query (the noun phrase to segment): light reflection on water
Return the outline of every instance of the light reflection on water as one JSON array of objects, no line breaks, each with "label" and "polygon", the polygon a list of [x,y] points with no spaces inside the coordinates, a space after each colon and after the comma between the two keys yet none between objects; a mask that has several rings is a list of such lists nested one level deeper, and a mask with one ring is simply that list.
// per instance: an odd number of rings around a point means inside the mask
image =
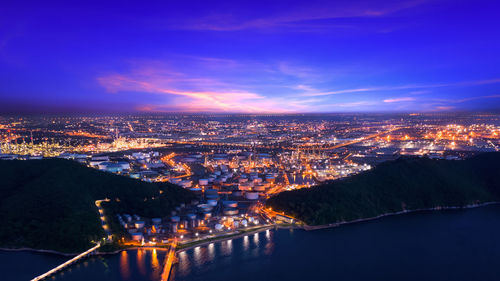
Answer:
[{"label": "light reflection on water", "polygon": [[138,250],[125,250],[116,255],[92,256],[53,275],[50,279],[55,281],[66,280],[74,281],[75,280],[120,280],[137,281],[141,280],[156,281],[161,280],[161,275],[166,254],[166,250],[162,249],[140,249]]},{"label": "light reflection on water", "polygon": [[265,233],[266,238],[266,242],[264,252],[265,255],[271,255],[274,249],[274,243],[272,241],[271,237],[271,233],[269,229],[267,230],[266,231],[266,235]]},{"label": "light reflection on water", "polygon": [[253,240],[255,245],[258,247],[259,245],[259,235],[260,234],[256,233],[253,235]]},{"label": "light reflection on water", "polygon": [[151,276],[151,280],[160,280],[160,275],[161,277],[163,267],[162,264],[164,263],[160,263],[159,260],[156,249],[153,249],[152,252],[151,257],[152,271]]},{"label": "light reflection on water", "polygon": [[208,246],[208,254],[209,260],[213,260],[215,256],[215,251],[214,247],[215,249],[214,243],[210,243]]},{"label": "light reflection on water", "polygon": [[248,236],[244,236],[243,241],[243,247],[245,251],[248,250],[249,246],[249,240]]},{"label": "light reflection on water", "polygon": [[124,280],[128,280],[130,277],[130,270],[129,266],[128,255],[127,251],[122,251],[120,255],[120,272],[121,276]]},{"label": "light reflection on water", "polygon": [[[498,281],[500,248],[496,247],[500,233],[500,205],[471,210],[415,214],[396,217],[338,228],[307,232],[302,230],[273,230],[234,239],[230,242],[217,242],[202,246],[198,250],[192,249],[178,253],[179,263],[174,266],[170,281],[277,280],[301,281],[306,280],[374,280],[378,281],[415,280],[477,280],[477,271],[481,273],[481,280]],[[62,272],[53,276],[50,280],[87,281],[107,280],[112,281],[159,281],[155,274],[155,267],[162,269],[166,251],[157,249],[156,254],[151,250],[129,250],[116,255],[106,255],[98,258],[90,257]],[[10,252],[3,254],[0,250],[0,280],[6,281],[28,280],[64,262],[67,258],[44,254],[24,252]],[[140,272],[138,259],[142,259],[146,265],[147,276]],[[459,235],[443,235],[459,231]]]},{"label": "light reflection on water", "polygon": [[[118,255],[120,255],[119,262],[119,268],[120,276],[122,280],[136,280],[131,275],[137,276],[137,274],[142,277],[140,279],[155,281],[160,280],[162,272],[165,255],[165,250],[149,249],[140,249],[135,251],[135,257],[137,266],[134,270],[131,269],[131,262],[135,262],[133,260],[134,256],[130,255],[134,253],[133,251],[123,251]],[[132,272],[132,271],[137,270],[139,272]]]},{"label": "light reflection on water", "polygon": [[146,268],[146,263],[144,255],[144,250],[140,249],[141,250],[137,250],[137,264],[139,271],[142,275],[147,275]]},{"label": "light reflection on water", "polygon": [[266,231],[247,235],[240,238],[233,239],[207,244],[209,245],[200,246],[184,251],[178,253],[179,263],[173,268],[172,280],[181,279],[192,274],[194,272],[202,272],[206,270],[211,270],[219,268],[224,268],[224,266],[233,263],[235,260],[239,261],[252,260],[259,257],[262,253],[266,255],[271,255],[274,249],[273,236],[271,229]]},{"label": "light reflection on water", "polygon": [[219,244],[221,244],[220,250],[222,255],[225,256],[229,256],[231,254],[232,248],[232,241],[230,240],[225,240],[227,241],[223,241]]}]

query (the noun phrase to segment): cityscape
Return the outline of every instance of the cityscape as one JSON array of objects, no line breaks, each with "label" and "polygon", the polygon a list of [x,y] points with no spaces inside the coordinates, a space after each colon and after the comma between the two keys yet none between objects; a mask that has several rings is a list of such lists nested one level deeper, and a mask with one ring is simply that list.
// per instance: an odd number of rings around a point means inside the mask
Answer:
[{"label": "cityscape", "polygon": [[[193,192],[198,196],[190,205],[180,204],[167,220],[160,218],[143,218],[135,214],[117,214],[116,218],[110,218],[100,209],[103,227],[108,230],[107,220],[116,219],[129,235],[120,237],[120,243],[139,246],[169,244],[176,238],[180,245],[244,232],[248,230],[268,227],[277,224],[301,223],[292,217],[263,208],[265,200],[274,194],[309,187],[366,171],[380,163],[404,156],[426,157],[434,159],[461,160],[480,153],[498,151],[500,144],[500,114],[398,114],[394,115],[364,114],[294,115],[154,115],[85,117],[2,117],[1,122],[1,160],[29,160],[55,157],[72,160],[95,169],[149,182],[170,182]],[[112,239],[112,233],[108,231],[108,236]]]},{"label": "cityscape", "polygon": [[341,280],[500,280],[500,77],[499,2],[490,0],[468,1],[431,0],[247,1],[162,1],[42,2],[22,1],[5,3],[0,26],[0,270],[0,280],[110,281]]}]

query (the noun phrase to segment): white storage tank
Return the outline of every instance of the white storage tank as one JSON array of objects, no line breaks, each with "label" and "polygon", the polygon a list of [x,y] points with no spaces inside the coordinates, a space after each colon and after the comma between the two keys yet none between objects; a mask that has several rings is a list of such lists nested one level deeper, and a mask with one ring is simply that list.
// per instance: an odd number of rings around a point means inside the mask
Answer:
[{"label": "white storage tank", "polygon": [[184,180],[180,182],[179,181],[179,185],[185,188],[189,188],[192,187],[192,181],[188,180]]},{"label": "white storage tank", "polygon": [[144,221],[136,221],[135,224],[134,224],[137,229],[140,229],[144,227],[145,225]]},{"label": "white storage tank", "polygon": [[214,207],[217,205],[217,200],[213,199],[209,199],[208,201],[207,199],[207,204]]},{"label": "white storage tank", "polygon": [[132,233],[131,235],[133,240],[136,241],[141,241],[143,239],[143,235],[140,233]]},{"label": "white storage tank", "polygon": [[262,178],[256,178],[252,181],[254,181],[254,183],[259,184],[257,183],[262,183]]},{"label": "white storage tank", "polygon": [[203,214],[203,218],[206,219],[210,219],[212,216],[211,212],[206,211],[206,212],[201,213]]},{"label": "white storage tank", "polygon": [[207,212],[212,210],[213,208],[213,206],[206,204],[199,204],[197,207],[202,211]]},{"label": "white storage tank", "polygon": [[238,205],[237,201],[223,201],[223,206],[225,207],[236,208]]},{"label": "white storage tank", "polygon": [[228,216],[237,215],[239,213],[238,209],[234,208],[225,208],[223,212],[225,216],[226,215]]},{"label": "white storage tank", "polygon": [[257,200],[259,197],[259,193],[257,192],[246,192],[245,194],[245,198],[249,200]]},{"label": "white storage tank", "polygon": [[254,186],[253,190],[256,191],[265,191],[265,186],[261,184],[259,185]]}]

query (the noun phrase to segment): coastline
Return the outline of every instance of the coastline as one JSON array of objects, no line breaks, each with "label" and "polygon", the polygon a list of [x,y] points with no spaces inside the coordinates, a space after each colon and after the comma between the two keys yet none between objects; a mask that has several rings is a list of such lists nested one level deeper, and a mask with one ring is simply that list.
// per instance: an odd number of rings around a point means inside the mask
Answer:
[{"label": "coastline", "polygon": [[[472,209],[492,205],[500,204],[497,200],[491,202],[486,202],[478,204],[472,204],[461,207],[455,206],[426,208],[413,210],[409,210],[382,214],[374,217],[359,219],[350,221],[318,225],[311,226],[307,225],[298,226],[290,225],[285,226],[275,225],[270,225],[247,232],[215,238],[207,241],[202,240],[199,242],[181,249],[177,249],[176,252],[186,251],[194,248],[211,244],[239,238],[268,230],[273,228],[280,229],[303,229],[308,231],[338,227],[344,225],[376,220],[386,217],[427,211],[454,210],[461,210]],[[66,253],[53,250],[28,248],[0,248],[0,251],[13,251],[11,252],[23,251],[39,253],[54,254],[62,256],[75,256],[80,253]],[[125,250],[133,250],[146,249],[167,250],[166,248],[146,246],[148,247],[135,247],[119,249],[115,251],[107,252],[101,252],[97,251],[94,255],[110,255],[117,254]]]},{"label": "coastline", "polygon": [[382,214],[374,217],[358,219],[354,220],[334,223],[319,225],[314,225],[312,226],[304,224],[301,228],[308,231],[322,229],[338,227],[344,225],[375,220],[386,217],[406,214],[420,212],[430,211],[449,210],[453,210],[470,209],[482,207],[490,205],[500,204],[500,201],[493,201],[489,202],[485,202],[483,203],[466,205],[461,207],[457,206],[435,207],[401,211],[397,212],[387,213]]},{"label": "coastline", "polygon": [[40,253],[53,254],[63,256],[75,256],[81,253],[66,253],[53,250],[42,249],[26,248],[0,248],[0,251],[5,251],[18,252],[22,251]]},{"label": "coastline", "polygon": [[242,233],[232,235],[222,236],[220,238],[216,238],[213,240],[205,241],[200,239],[200,243],[196,243],[187,247],[176,250],[176,252],[180,252],[189,250],[198,247],[208,245],[212,243],[216,243],[226,241],[231,239],[235,239],[243,237],[249,235],[262,232],[276,227],[276,225],[268,225],[254,230]]}]

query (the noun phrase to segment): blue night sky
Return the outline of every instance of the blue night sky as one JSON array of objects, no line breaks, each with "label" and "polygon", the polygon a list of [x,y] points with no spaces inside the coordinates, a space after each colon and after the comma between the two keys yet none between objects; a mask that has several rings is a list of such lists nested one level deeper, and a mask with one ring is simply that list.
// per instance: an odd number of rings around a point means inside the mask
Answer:
[{"label": "blue night sky", "polygon": [[270,112],[274,113],[303,112],[416,111],[500,110],[500,4],[498,0],[443,0],[357,1],[353,0],[327,1],[185,1],[144,1],[60,1],[3,1],[0,10],[0,112],[36,111],[123,112],[147,111],[157,112]]}]

